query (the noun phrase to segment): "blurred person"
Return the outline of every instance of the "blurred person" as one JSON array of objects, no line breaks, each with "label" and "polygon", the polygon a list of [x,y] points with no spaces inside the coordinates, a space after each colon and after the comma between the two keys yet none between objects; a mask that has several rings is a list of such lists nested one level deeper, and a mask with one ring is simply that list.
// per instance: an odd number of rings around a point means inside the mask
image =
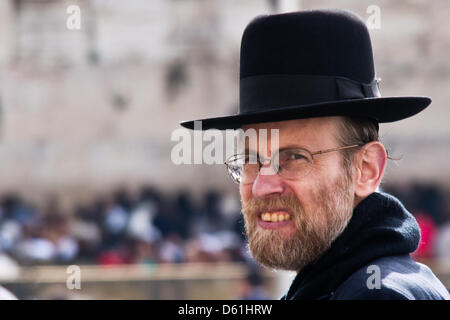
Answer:
[{"label": "blurred person", "polygon": [[167,236],[159,245],[159,252],[158,256],[160,262],[165,263],[180,263],[185,262],[185,254],[183,246],[183,242],[179,234],[173,233]]},{"label": "blurred person", "polygon": [[63,263],[68,263],[72,261],[77,257],[78,253],[78,244],[76,240],[70,232],[69,222],[67,217],[65,217],[60,214],[54,214],[47,217],[45,225],[42,233],[43,237],[51,241],[55,246],[55,257],[56,261]]},{"label": "blurred person", "polygon": [[4,196],[1,202],[0,211],[0,250],[4,250],[13,254],[15,247],[24,236],[26,232],[26,229],[31,227],[37,223],[38,218],[33,208],[24,202],[18,195],[13,194],[9,194]]},{"label": "blurred person", "polygon": [[214,260],[212,256],[208,253],[202,249],[198,242],[194,239],[190,239],[186,241],[185,246],[185,261],[188,263],[205,263],[214,262]]},{"label": "blurred person", "polygon": [[0,224],[0,250],[12,251],[18,242],[23,236],[23,226],[17,221],[13,219],[9,219],[4,221]]},{"label": "blurred person", "polygon": [[30,223],[34,221],[36,217],[35,212],[32,207],[28,204],[19,196],[15,194],[9,194],[2,198],[1,205],[0,216],[2,221],[9,220],[9,221],[14,220],[18,222],[23,225]]},{"label": "blurred person", "polygon": [[86,208],[81,206],[76,209],[74,214],[74,218],[70,226],[70,233],[77,239],[79,250],[77,260],[89,262],[93,261],[101,245],[101,232],[100,227],[98,222],[95,218],[94,210],[91,208]]},{"label": "blurred person", "polygon": [[16,249],[16,253],[22,263],[31,264],[35,264],[52,262],[56,255],[56,248],[54,244],[50,240],[40,237],[35,237],[31,238],[25,239],[18,244]]},{"label": "blurred person", "polygon": [[437,227],[439,227],[443,224],[445,208],[444,199],[438,187],[434,185],[413,184],[413,188],[412,193],[415,202],[415,206],[419,212],[424,212],[432,219],[432,223]]},{"label": "blurred person", "polygon": [[36,234],[22,240],[17,247],[17,253],[22,260],[25,261],[35,263],[47,262],[60,263],[67,263],[72,261],[77,257],[78,251],[78,244],[75,238],[70,234],[66,218],[58,214],[49,214],[44,220],[40,230],[38,230]]},{"label": "blurred person", "polygon": [[435,246],[436,257],[446,259],[450,259],[450,221],[447,221],[439,230],[439,232],[436,239]]},{"label": "blurred person", "polygon": [[126,211],[129,212],[132,210],[135,204],[134,198],[130,191],[125,188],[126,187],[122,187],[117,189],[117,190],[114,194],[114,199],[115,203]]},{"label": "blurred person", "polygon": [[264,288],[264,280],[260,270],[255,267],[249,267],[246,277],[240,282],[238,290],[239,294],[237,298],[239,300],[267,300],[271,299],[271,298]]},{"label": "blurred person", "polygon": [[220,232],[210,233],[203,232],[188,240],[185,246],[185,254],[187,262],[219,262],[242,261],[245,259],[241,250],[241,240],[233,231],[221,231]]},{"label": "blurred person", "polygon": [[220,210],[223,220],[222,225],[223,223],[223,230],[230,230],[236,231],[235,229],[236,219],[241,218],[240,210],[240,206],[239,199],[233,194],[228,193],[222,196],[220,203]]},{"label": "blurred person", "polygon": [[155,242],[161,238],[161,232],[154,226],[153,221],[154,217],[156,214],[156,208],[155,204],[149,201],[142,201],[131,211],[129,220],[127,228],[127,235],[147,242]]},{"label": "blurred person", "polygon": [[103,233],[103,245],[107,248],[111,248],[121,243],[123,240],[126,233],[126,229],[128,225],[129,217],[129,211],[116,199],[108,199],[104,205],[101,209],[103,213],[102,229]]},{"label": "blurred person", "polygon": [[417,258],[430,258],[435,256],[435,241],[438,235],[439,230],[435,223],[428,213],[416,213],[415,217],[419,226],[421,236],[419,244],[416,250],[412,253],[412,257]]},{"label": "blurred person", "polygon": [[201,229],[203,232],[212,233],[221,230],[223,223],[223,218],[220,204],[222,199],[221,194],[217,191],[208,191],[204,197],[204,201],[203,208],[200,210],[201,212],[199,224],[202,225]]},{"label": "blurred person", "polygon": [[216,232],[220,228],[221,224],[220,201],[220,195],[217,191],[209,190],[202,196],[201,204],[198,209],[196,214],[192,216],[192,221],[190,224],[190,233],[191,237],[195,237],[203,233],[208,233],[208,234]]},{"label": "blurred person", "polygon": [[192,225],[196,225],[193,222],[195,218],[198,211],[196,207],[192,202],[191,196],[187,190],[181,190],[177,192],[175,199],[175,216],[178,221],[179,226],[178,230],[180,235],[183,239],[187,239],[189,237],[193,236]]},{"label": "blurred person", "polygon": [[130,261],[128,260],[129,256],[128,254],[129,254],[128,250],[125,250],[121,247],[117,247],[109,250],[105,250],[100,253],[99,254],[96,259],[96,263],[100,265],[106,266],[110,266],[126,264]]},{"label": "blurred person", "polygon": [[198,234],[187,242],[186,247],[186,252],[187,262],[218,262],[218,258],[221,254],[223,247],[220,239],[217,234],[204,232]]},{"label": "blurred person", "polygon": [[153,224],[161,233],[164,238],[173,233],[175,233],[186,239],[189,236],[188,231],[188,227],[186,221],[186,217],[183,216],[183,210],[178,206],[179,202],[175,201],[171,198],[166,198],[160,197],[156,205],[156,213],[153,219]]},{"label": "blurred person", "polygon": [[[420,235],[416,220],[395,197],[377,191],[385,169],[387,154],[378,137],[378,123],[402,120],[420,112],[432,102],[428,97],[381,97],[376,79],[370,37],[366,26],[360,18],[350,12],[341,10],[312,10],[257,17],[247,26],[242,37],[240,67],[240,98],[239,113],[235,115],[181,122],[184,127],[194,129],[194,121],[201,121],[202,129],[256,129],[257,141],[247,140],[245,152],[230,158],[226,162],[231,178],[239,184],[243,212],[250,251],[258,262],[269,268],[297,271],[297,275],[283,299],[450,299],[449,293],[428,267],[412,260],[410,255],[417,247]],[[272,150],[271,135],[264,141],[259,129],[278,129],[277,148]]]},{"label": "blurred person", "polygon": [[151,242],[138,239],[129,239],[127,246],[128,255],[126,263],[140,264],[151,265],[159,262],[159,261],[155,247],[155,244]]}]

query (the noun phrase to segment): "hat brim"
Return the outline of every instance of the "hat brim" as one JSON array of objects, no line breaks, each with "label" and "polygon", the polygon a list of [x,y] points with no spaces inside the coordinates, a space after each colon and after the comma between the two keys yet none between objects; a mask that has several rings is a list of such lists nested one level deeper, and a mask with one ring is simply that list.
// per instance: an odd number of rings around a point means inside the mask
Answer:
[{"label": "hat brim", "polygon": [[186,121],[179,122],[184,127],[190,129],[194,129],[194,122],[201,121],[201,130],[216,129],[222,130],[229,129],[237,129],[246,124],[250,124],[266,122],[273,122],[316,117],[336,116],[365,117],[371,118],[380,123],[392,122],[404,119],[412,116],[418,113],[427,107],[431,102],[430,97],[381,97],[358,99],[321,103],[274,108],[269,110],[248,113]]}]

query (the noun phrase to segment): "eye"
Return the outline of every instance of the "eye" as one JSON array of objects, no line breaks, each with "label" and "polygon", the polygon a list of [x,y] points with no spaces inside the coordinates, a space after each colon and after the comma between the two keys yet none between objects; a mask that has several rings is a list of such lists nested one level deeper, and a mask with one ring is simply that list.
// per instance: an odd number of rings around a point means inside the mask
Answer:
[{"label": "eye", "polygon": [[279,158],[281,168],[293,168],[292,166],[302,165],[306,164],[310,162],[310,158],[308,157],[308,153],[302,150],[285,150],[284,152],[280,153],[280,160]]},{"label": "eye", "polygon": [[302,159],[306,160],[306,157],[302,154],[296,153],[292,153],[289,155],[289,159],[292,160],[302,160]]},{"label": "eye", "polygon": [[285,160],[290,161],[297,161],[308,160],[307,156],[301,152],[291,151],[286,154],[286,156]]}]

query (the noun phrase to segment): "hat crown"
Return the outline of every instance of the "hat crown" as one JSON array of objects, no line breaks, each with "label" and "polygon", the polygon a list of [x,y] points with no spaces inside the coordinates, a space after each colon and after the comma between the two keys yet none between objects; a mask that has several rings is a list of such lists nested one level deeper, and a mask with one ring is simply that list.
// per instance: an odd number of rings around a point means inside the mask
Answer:
[{"label": "hat crown", "polygon": [[374,80],[375,74],[370,36],[366,26],[362,20],[353,13],[343,10],[312,10],[307,11],[261,16],[254,19],[246,28],[242,36],[241,53],[240,78],[262,75],[318,75],[343,77],[364,83],[369,83]]},{"label": "hat crown", "polygon": [[[404,97],[381,97],[375,75],[372,49],[369,32],[364,22],[357,16],[349,11],[330,9],[304,11],[272,15],[260,16],[251,21],[245,29],[242,37],[240,63],[239,104],[238,113],[234,115],[202,119],[202,131],[210,128],[225,129],[236,129],[246,124],[328,116],[368,117],[376,122],[390,122],[404,119],[420,112],[430,104],[431,99],[427,97],[408,96]],[[194,129],[194,121],[186,121],[181,124],[187,128]]]}]

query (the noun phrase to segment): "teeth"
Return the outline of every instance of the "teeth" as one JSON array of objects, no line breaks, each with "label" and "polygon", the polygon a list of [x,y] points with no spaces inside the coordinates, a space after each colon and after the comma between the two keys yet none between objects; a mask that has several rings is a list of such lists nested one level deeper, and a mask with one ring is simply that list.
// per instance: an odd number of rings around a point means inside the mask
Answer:
[{"label": "teeth", "polygon": [[281,222],[287,220],[289,220],[291,217],[289,213],[282,214],[265,212],[261,214],[261,218],[263,221],[270,222]]}]

